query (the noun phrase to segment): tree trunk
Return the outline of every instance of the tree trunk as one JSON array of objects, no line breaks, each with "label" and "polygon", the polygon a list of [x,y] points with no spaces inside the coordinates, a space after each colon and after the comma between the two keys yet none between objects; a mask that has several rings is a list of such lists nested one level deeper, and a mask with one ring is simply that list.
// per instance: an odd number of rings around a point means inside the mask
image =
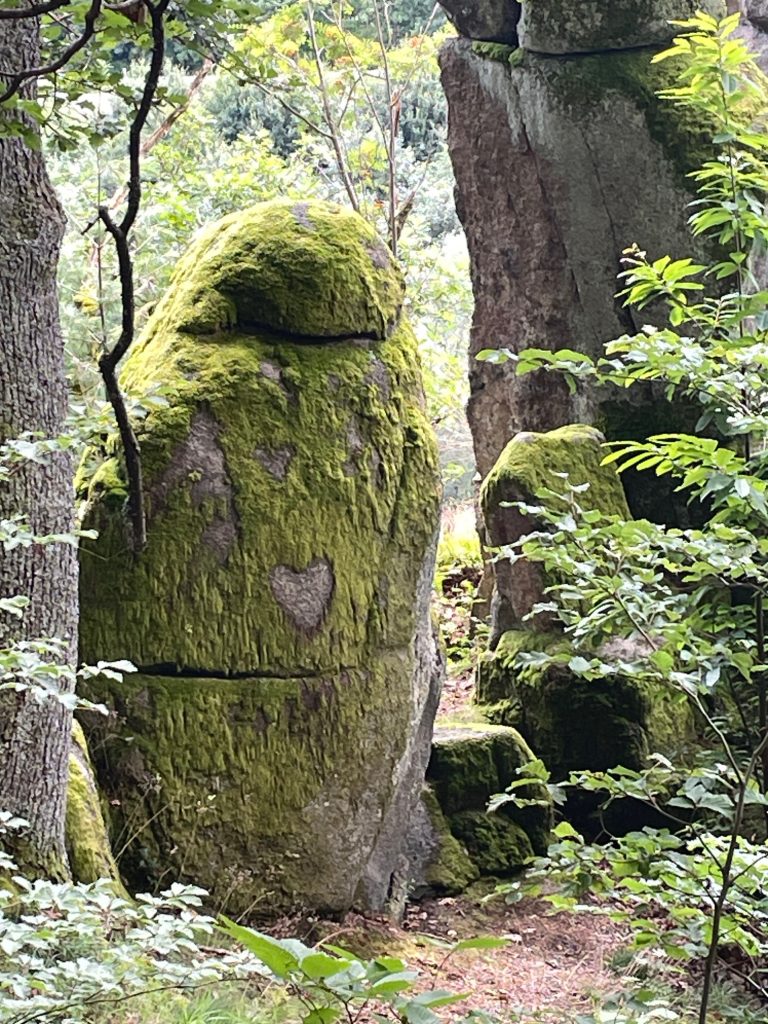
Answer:
[{"label": "tree trunk", "polygon": [[[0,443],[29,430],[54,438],[61,432],[66,410],[67,393],[58,313],[56,270],[64,220],[45,169],[43,157],[18,138],[0,135]],[[64,844],[64,824],[72,714],[53,699],[38,705],[27,693],[0,694],[0,808],[26,819],[30,826],[19,840],[10,843],[12,853],[23,870],[56,878],[69,874]],[[69,545],[51,543],[0,553],[0,595],[26,595],[31,601],[21,621],[0,616],[0,648],[17,641],[57,637],[67,645],[61,660],[73,663],[76,656],[77,596],[76,551]],[[0,518],[22,513],[38,535],[72,530],[71,459],[62,452],[43,465],[28,462],[0,489]],[[0,73],[38,64],[38,22],[27,20],[0,20]],[[18,115],[0,107],[0,130]],[[24,99],[34,95],[34,84],[23,91]]]}]

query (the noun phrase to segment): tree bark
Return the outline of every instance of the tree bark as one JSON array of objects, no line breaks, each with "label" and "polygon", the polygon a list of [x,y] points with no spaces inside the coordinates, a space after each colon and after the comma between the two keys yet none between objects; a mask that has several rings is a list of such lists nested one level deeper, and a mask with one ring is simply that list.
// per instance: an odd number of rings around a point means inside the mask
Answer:
[{"label": "tree bark", "polygon": [[[19,138],[0,135],[0,443],[29,430],[54,438],[61,432],[66,412],[67,396],[62,341],[59,327],[56,271],[64,220],[45,169],[43,157]],[[9,845],[22,870],[55,878],[69,874],[64,843],[64,825],[72,714],[53,699],[38,705],[28,694],[0,693],[0,808],[26,819],[31,827]],[[31,601],[21,621],[0,616],[0,648],[16,641],[56,637],[67,645],[62,661],[74,663],[76,656],[77,598],[77,554],[71,545],[49,544],[0,552],[0,595],[25,594]],[[37,534],[69,532],[73,527],[72,470],[70,457],[60,452],[45,465],[28,462],[0,490],[0,519],[22,512]],[[39,64],[38,22],[27,20],[0,20],[0,74]],[[0,107],[0,128],[19,117],[12,109]],[[33,81],[22,89],[24,99],[35,95]]]}]

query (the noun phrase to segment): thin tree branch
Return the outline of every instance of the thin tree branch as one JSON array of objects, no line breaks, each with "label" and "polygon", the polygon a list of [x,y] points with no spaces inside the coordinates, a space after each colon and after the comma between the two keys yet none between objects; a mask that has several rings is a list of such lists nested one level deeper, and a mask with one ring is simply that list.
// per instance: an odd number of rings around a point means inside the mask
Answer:
[{"label": "thin tree branch", "polygon": [[360,209],[360,205],[341,145],[338,129],[332,113],[321,55],[317,39],[313,7],[308,3],[307,10],[307,19],[311,45],[317,70],[322,103],[324,114],[336,160],[338,170],[352,207],[358,213]]},{"label": "thin tree branch", "polygon": [[20,20],[37,17],[57,10],[70,4],[72,0],[48,0],[48,2],[39,4],[33,4],[26,8],[8,9],[4,9],[0,8],[0,20]]},{"label": "thin tree branch", "polygon": [[85,16],[83,30],[80,36],[67,47],[59,58],[49,64],[22,70],[11,74],[3,73],[3,77],[9,78],[9,83],[4,93],[0,94],[0,103],[6,102],[17,93],[25,81],[51,74],[65,66],[74,56],[86,46],[95,33],[96,22],[102,10],[102,0],[92,0],[91,6]]},{"label": "thin tree branch", "polygon": [[142,194],[141,173],[142,135],[157,92],[165,56],[165,14],[170,0],[161,0],[156,4],[144,0],[151,21],[152,47],[151,59],[138,109],[129,133],[129,178],[127,188],[127,206],[122,220],[117,223],[106,206],[99,207],[99,218],[115,243],[121,291],[122,319],[121,333],[114,347],[99,358],[99,367],[110,403],[114,411],[124,451],[128,490],[128,504],[133,536],[133,551],[137,556],[146,544],[146,522],[140,449],[117,378],[117,366],[132,344],[135,336],[135,286],[129,236],[139,210]]}]

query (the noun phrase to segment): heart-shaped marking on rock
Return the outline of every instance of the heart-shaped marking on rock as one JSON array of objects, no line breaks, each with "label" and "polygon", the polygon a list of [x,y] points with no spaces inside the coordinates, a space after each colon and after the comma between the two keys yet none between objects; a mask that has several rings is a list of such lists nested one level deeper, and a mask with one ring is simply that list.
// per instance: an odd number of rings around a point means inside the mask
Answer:
[{"label": "heart-shaped marking on rock", "polygon": [[335,586],[335,580],[332,567],[326,558],[317,558],[304,570],[298,570],[286,565],[275,566],[269,573],[270,588],[276,600],[296,628],[308,635],[313,635],[320,629],[330,606]]}]

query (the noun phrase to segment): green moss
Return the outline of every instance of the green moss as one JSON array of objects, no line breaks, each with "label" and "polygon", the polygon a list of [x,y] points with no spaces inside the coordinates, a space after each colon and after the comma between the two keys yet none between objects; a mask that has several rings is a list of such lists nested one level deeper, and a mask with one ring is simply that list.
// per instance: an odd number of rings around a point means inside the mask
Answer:
[{"label": "green moss", "polygon": [[451,830],[464,844],[482,875],[506,875],[521,869],[535,853],[528,835],[522,826],[505,816],[481,811],[466,811],[451,816],[450,821]]},{"label": "green moss", "polygon": [[[86,491],[91,507],[83,525],[100,530],[99,540],[83,544],[81,558],[81,651],[86,660],[129,657],[141,666],[165,665],[226,673],[281,674],[289,665],[297,674],[363,665],[369,646],[409,643],[414,627],[414,569],[431,543],[440,497],[436,447],[424,409],[415,338],[404,322],[382,343],[354,339],[315,346],[267,335],[232,334],[206,338],[168,331],[163,310],[125,365],[123,383],[139,396],[160,384],[170,404],[150,409],[140,434],[149,521],[149,543],[138,562],[131,554],[125,514],[116,514],[126,488],[111,458],[91,476]],[[330,593],[315,619],[299,628],[276,594],[276,570],[288,581],[323,570]],[[206,465],[206,485],[196,474]]]},{"label": "green moss", "polygon": [[[435,732],[427,777],[443,812],[448,818],[452,829],[455,816],[466,811],[485,812],[491,797],[506,790],[510,783],[518,779],[518,769],[534,760],[535,755],[518,731],[513,728],[493,726],[483,720],[449,728],[439,725]],[[552,823],[552,804],[546,789],[535,782],[518,790],[518,795],[525,799],[541,801],[538,805],[519,807],[509,803],[501,813],[501,817],[511,819],[528,837],[527,844],[540,853],[546,852]],[[486,871],[471,850],[472,856],[481,872]]]},{"label": "green moss", "polygon": [[472,52],[476,55],[482,58],[495,61],[502,63],[508,63],[512,57],[517,51],[516,47],[502,43],[481,41],[473,40],[471,44]]},{"label": "green moss", "polygon": [[206,336],[224,330],[269,328],[299,337],[318,338],[361,336],[383,339],[398,318],[404,295],[404,281],[390,254],[373,229],[360,218],[339,207],[317,201],[303,202],[275,200],[226,217],[202,231],[176,268],[169,291],[155,315],[155,328],[166,332],[183,331]]},{"label": "green moss", "polygon": [[72,879],[77,882],[90,883],[102,878],[110,878],[119,884],[117,869],[112,855],[98,794],[95,784],[85,739],[80,725],[74,722],[72,738],[72,751],[70,755],[65,828],[66,847]]},{"label": "green moss", "polygon": [[425,880],[428,885],[438,892],[452,895],[464,892],[470,884],[479,878],[480,872],[465,848],[453,834],[434,793],[429,786],[424,788],[423,800],[437,839],[437,849],[427,869]]},{"label": "green moss", "polygon": [[[148,543],[137,559],[131,549],[125,511],[123,470],[109,442],[103,465],[83,473],[79,486],[89,505],[84,525],[99,530],[99,539],[81,547],[81,653],[85,660],[129,658],[146,672],[115,688],[106,680],[93,683],[94,694],[118,711],[117,719],[92,724],[101,780],[114,804],[114,826],[127,850],[121,864],[131,882],[146,887],[180,876],[211,888],[213,903],[235,915],[277,912],[300,903],[334,912],[350,907],[365,864],[397,830],[386,817],[396,800],[407,806],[410,783],[430,714],[426,613],[440,498],[436,444],[425,412],[416,339],[399,312],[402,282],[362,219],[326,204],[276,203],[233,216],[208,229],[180,263],[172,285],[125,364],[121,381],[139,398],[159,388],[168,404],[151,403],[139,433],[148,517]],[[233,312],[218,316],[231,299]]]},{"label": "green moss", "polygon": [[589,491],[580,497],[585,507],[628,518],[629,512],[620,480],[613,467],[600,465],[605,453],[601,446],[603,437],[595,428],[578,424],[565,426],[547,433],[524,433],[516,435],[508,444],[483,483],[480,494],[480,503],[487,522],[496,514],[502,502],[510,502],[534,498],[542,489],[562,490],[563,482],[556,474],[568,473],[570,483],[578,485],[589,483]]},{"label": "green moss", "polygon": [[564,778],[570,771],[583,770],[603,771],[620,765],[635,770],[643,768],[650,753],[659,752],[670,755],[686,745],[693,737],[693,721],[687,703],[671,689],[617,675],[589,681],[575,675],[564,665],[519,667],[516,663],[519,653],[540,651],[555,653],[568,648],[562,637],[523,631],[509,631],[503,635],[496,651],[486,655],[478,673],[478,701],[488,704],[487,712],[494,721],[518,728],[544,761],[555,778]]},{"label": "green moss", "polygon": [[542,79],[545,93],[555,98],[567,116],[575,121],[587,121],[598,115],[603,118],[616,93],[624,97],[643,115],[650,138],[658,143],[680,180],[681,186],[689,192],[693,189],[686,175],[702,166],[714,153],[712,145],[713,125],[701,115],[659,98],[658,92],[673,86],[681,67],[674,59],[651,65],[656,48],[635,49],[559,58],[543,57],[528,52],[512,74],[534,75]]},{"label": "green moss", "polygon": [[390,797],[403,747],[392,738],[407,735],[410,707],[391,680],[405,677],[409,667],[401,651],[384,654],[367,669],[303,679],[253,678],[231,680],[130,675],[121,683],[97,682],[95,691],[117,715],[93,722],[89,731],[100,783],[110,806],[113,833],[126,848],[119,864],[129,886],[161,886],[174,879],[205,884],[211,891],[211,905],[233,915],[272,916],[299,903],[335,912],[348,906],[355,883],[348,869],[350,850],[369,847],[381,826],[374,810]]}]

